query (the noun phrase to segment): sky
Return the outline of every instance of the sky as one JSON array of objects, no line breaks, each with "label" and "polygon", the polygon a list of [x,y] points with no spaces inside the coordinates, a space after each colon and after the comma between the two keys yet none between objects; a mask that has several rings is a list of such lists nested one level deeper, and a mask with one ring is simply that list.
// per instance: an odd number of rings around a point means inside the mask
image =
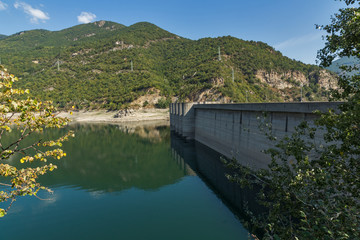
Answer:
[{"label": "sky", "polygon": [[183,37],[195,40],[206,37],[231,36],[246,40],[261,41],[268,44],[288,57],[310,64],[315,64],[317,51],[325,45],[322,37],[326,32],[315,28],[315,24],[324,25],[330,23],[330,17],[340,8],[345,6],[344,2],[332,0],[204,0],[105,0],[98,1],[90,0],[63,0],[59,1],[41,0],[0,0],[0,34],[10,35],[24,30],[43,29],[54,31],[60,30],[80,24],[102,20],[109,20],[129,26],[135,23],[144,21],[152,23],[168,31]]}]

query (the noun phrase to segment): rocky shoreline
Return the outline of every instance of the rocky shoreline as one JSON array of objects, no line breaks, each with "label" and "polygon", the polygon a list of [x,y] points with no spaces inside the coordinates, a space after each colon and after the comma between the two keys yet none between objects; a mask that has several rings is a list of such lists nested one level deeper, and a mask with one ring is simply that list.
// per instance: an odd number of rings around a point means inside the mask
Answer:
[{"label": "rocky shoreline", "polygon": [[169,122],[169,109],[140,109],[136,110],[130,109],[132,110],[109,111],[105,110],[77,111],[73,111],[72,114],[69,112],[61,112],[57,115],[60,117],[67,117],[73,121],[71,122],[81,122],[86,123],[84,122],[95,123],[120,123],[139,122],[160,121]]}]

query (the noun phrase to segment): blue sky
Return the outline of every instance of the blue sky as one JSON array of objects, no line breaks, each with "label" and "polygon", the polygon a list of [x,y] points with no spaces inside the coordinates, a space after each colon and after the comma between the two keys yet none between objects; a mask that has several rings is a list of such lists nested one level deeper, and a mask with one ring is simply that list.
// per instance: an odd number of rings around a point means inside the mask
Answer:
[{"label": "blue sky", "polygon": [[180,36],[196,40],[200,38],[223,36],[229,35],[246,40],[262,41],[272,46],[290,58],[314,65],[317,51],[324,46],[321,36],[325,33],[315,29],[315,24],[326,24],[330,23],[330,18],[344,3],[332,0],[224,0],[220,1],[210,0],[127,0],[108,0],[96,1],[74,0],[51,1],[47,0],[26,0],[22,1],[14,0],[0,0],[0,34],[10,35],[25,30],[38,29],[59,30],[90,21],[108,20],[120,23],[128,26],[140,21],[145,21],[153,23],[162,28]]}]

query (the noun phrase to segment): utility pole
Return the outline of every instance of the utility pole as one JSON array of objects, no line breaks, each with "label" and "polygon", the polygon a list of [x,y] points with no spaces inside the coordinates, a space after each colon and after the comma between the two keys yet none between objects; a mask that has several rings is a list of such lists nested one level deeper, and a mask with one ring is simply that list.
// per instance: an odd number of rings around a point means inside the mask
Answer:
[{"label": "utility pole", "polygon": [[234,68],[232,66],[232,81],[234,84],[234,78],[235,80],[234,73]]},{"label": "utility pole", "polygon": [[303,83],[301,83],[301,93],[300,102],[302,102],[303,94]]},{"label": "utility pole", "polygon": [[60,71],[60,67],[59,58],[57,61],[57,70]]},{"label": "utility pole", "polygon": [[246,104],[248,101],[248,91],[246,89]]},{"label": "utility pole", "polygon": [[131,59],[131,71],[133,71],[133,61]]},{"label": "utility pole", "polygon": [[221,61],[221,54],[220,45],[218,48],[218,60]]}]

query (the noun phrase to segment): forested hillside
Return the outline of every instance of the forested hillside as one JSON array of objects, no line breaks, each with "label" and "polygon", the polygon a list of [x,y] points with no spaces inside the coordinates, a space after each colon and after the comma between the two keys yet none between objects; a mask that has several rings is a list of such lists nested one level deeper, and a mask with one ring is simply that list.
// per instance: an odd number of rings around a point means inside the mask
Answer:
[{"label": "forested hillside", "polygon": [[33,95],[41,99],[52,99],[58,106],[63,107],[74,105],[78,108],[98,108],[119,109],[132,105],[165,107],[170,100],[197,101],[257,102],[268,101],[298,101],[300,97],[300,89],[303,85],[303,98],[309,100],[323,100],[329,88],[335,87],[335,77],[325,70],[313,65],[308,65],[289,59],[265,43],[241,40],[233,37],[207,38],[194,41],[177,36],[149,23],[137,23],[128,27],[114,22],[99,21],[94,23],[80,25],[60,31],[35,30],[18,33],[0,40],[0,50],[2,62],[12,73],[20,77],[19,86],[30,89]]},{"label": "forested hillside", "polygon": [[334,61],[327,69],[334,72],[338,74],[345,74],[351,76],[359,73],[359,70],[347,71],[344,70],[339,67],[343,66],[350,67],[355,67],[359,68],[360,66],[360,61],[355,57],[344,57]]}]

